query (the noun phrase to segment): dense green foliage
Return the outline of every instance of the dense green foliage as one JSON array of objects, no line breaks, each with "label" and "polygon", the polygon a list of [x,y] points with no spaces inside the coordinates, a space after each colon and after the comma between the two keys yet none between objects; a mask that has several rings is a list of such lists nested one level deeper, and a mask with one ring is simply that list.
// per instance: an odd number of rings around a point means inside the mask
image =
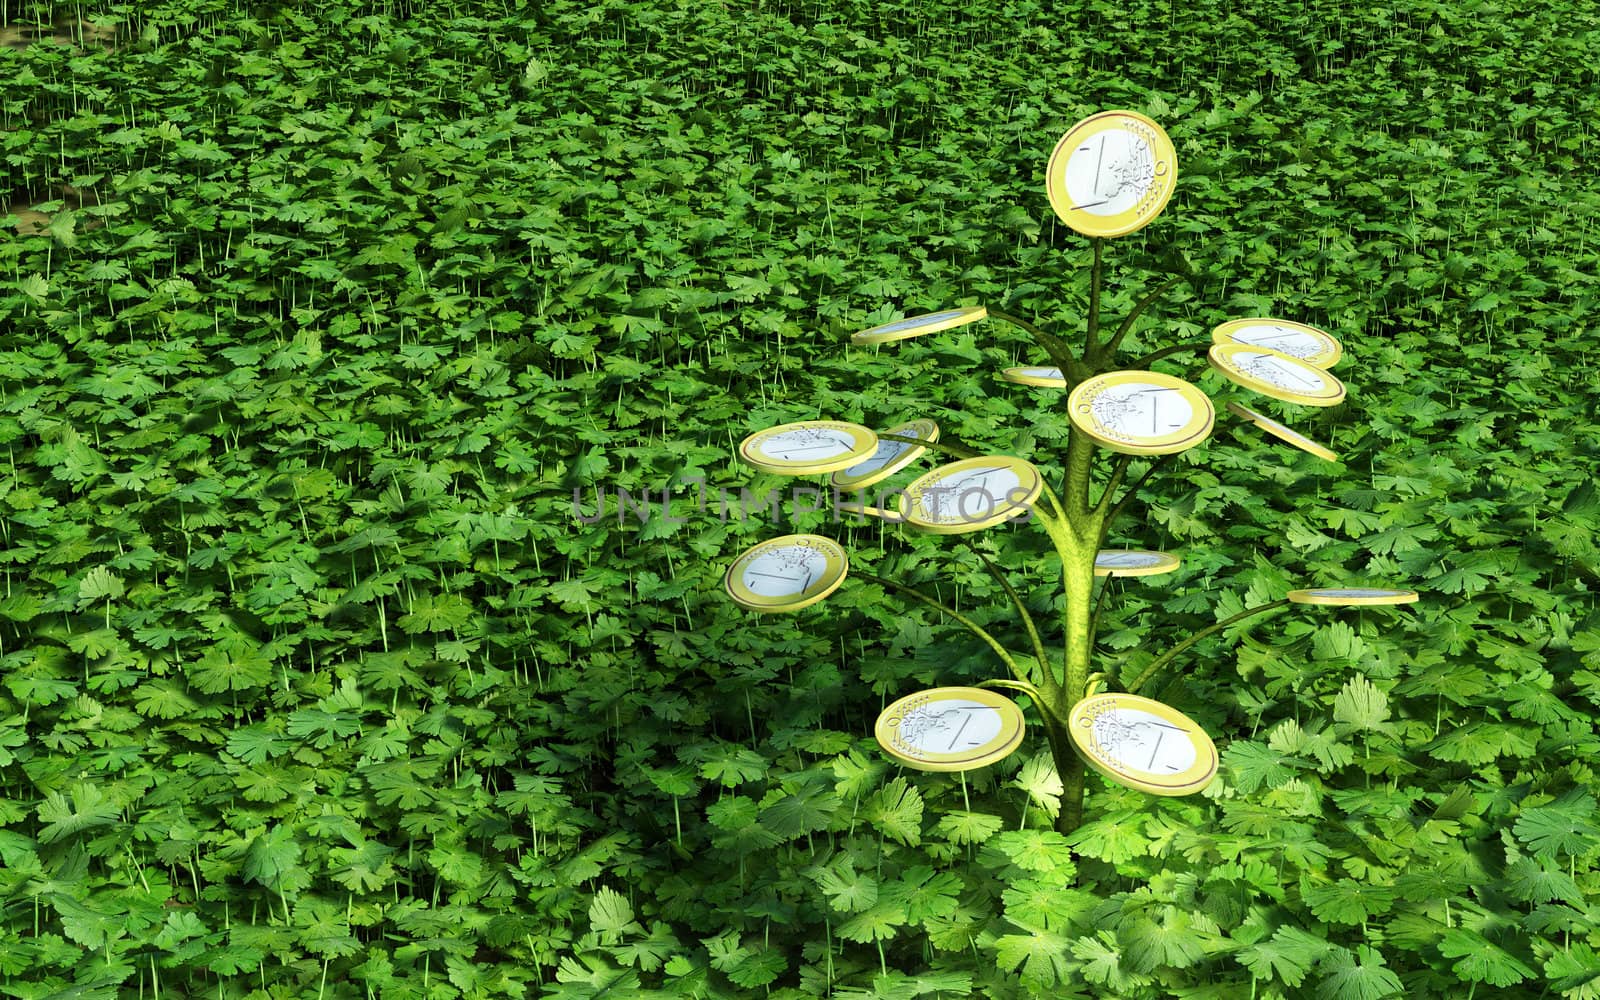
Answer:
[{"label": "dense green foliage", "polygon": [[[1589,316],[1596,303],[1594,10],[1587,4],[1110,2],[890,0],[323,4],[89,1],[69,11],[116,28],[117,46],[0,48],[0,203],[43,211],[50,227],[0,236],[0,928],[0,992],[10,996],[523,996],[1154,997],[1600,995],[1600,821],[1595,820],[1600,618],[1595,609],[1600,431]],[[747,615],[723,598],[718,577],[739,549],[794,525],[839,537],[859,565],[929,588],[1014,639],[1003,596],[962,544],[813,514],[728,520],[695,508],[693,480],[766,490],[731,454],[743,433],[788,419],[937,420],[960,441],[1048,462],[1067,425],[1054,394],[1000,384],[995,369],[1039,359],[993,322],[881,352],[848,347],[845,334],[903,313],[982,302],[1075,331],[1086,307],[1085,245],[1050,217],[1040,179],[1051,145],[1083,114],[1121,105],[1164,123],[1180,154],[1179,193],[1155,225],[1109,245],[1109,312],[1123,310],[1175,249],[1205,273],[1146,319],[1133,350],[1195,339],[1231,315],[1277,315],[1322,325],[1345,342],[1348,403],[1285,418],[1341,452],[1342,468],[1228,429],[1151,482],[1116,541],[1182,550],[1180,574],[1118,586],[1101,619],[1098,668],[1126,679],[1182,634],[1292,587],[1371,581],[1425,592],[1410,611],[1295,611],[1203,643],[1157,694],[1203,723],[1224,751],[1222,778],[1202,797],[1158,801],[1094,779],[1086,824],[1068,840],[1049,829],[1055,777],[1038,741],[969,780],[896,771],[868,735],[879,704],[916,686],[996,677],[996,664],[960,631],[859,582],[796,617]],[[978,537],[1044,611],[1061,598],[1041,535],[1008,527]],[[576,520],[571,492],[670,486],[677,518]],[[5,19],[48,25],[70,6],[4,0]],[[1158,363],[1231,393],[1190,359]]]}]

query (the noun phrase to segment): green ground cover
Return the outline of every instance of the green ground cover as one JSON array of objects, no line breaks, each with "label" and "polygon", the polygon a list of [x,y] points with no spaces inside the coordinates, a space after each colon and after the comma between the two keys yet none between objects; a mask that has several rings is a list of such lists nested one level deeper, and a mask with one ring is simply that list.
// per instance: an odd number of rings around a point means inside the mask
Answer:
[{"label": "green ground cover", "polygon": [[[1594,709],[1600,704],[1596,365],[1596,10],[1587,3],[1082,2],[618,3],[323,3],[3,3],[0,81],[0,929],[0,993],[9,996],[660,997],[1600,997]],[[695,506],[696,487],[771,487],[731,458],[742,435],[777,422],[829,416],[878,426],[928,414],[965,443],[1048,461],[1068,428],[1055,395],[1002,385],[992,372],[1041,359],[996,323],[879,352],[847,346],[850,331],[931,308],[984,303],[1076,331],[1087,306],[1087,250],[1049,214],[1041,171],[1055,139],[1085,113],[1119,106],[1151,114],[1178,145],[1180,187],[1157,223],[1108,247],[1108,311],[1123,311],[1179,253],[1200,270],[1130,338],[1146,349],[1197,338],[1231,315],[1275,314],[1324,326],[1345,342],[1346,404],[1289,419],[1342,454],[1341,466],[1223,431],[1154,481],[1118,543],[1182,550],[1180,574],[1118,586],[1101,619],[1096,668],[1126,680],[1175,638],[1295,586],[1376,580],[1425,593],[1409,611],[1295,613],[1228,630],[1150,691],[1201,721],[1223,749],[1222,777],[1204,796],[1160,801],[1093,779],[1083,827],[1063,838],[1043,742],[966,779],[897,771],[869,738],[877,707],[920,686],[997,677],[997,665],[959,629],[859,582],[792,618],[742,613],[720,591],[722,568],[753,541],[798,529],[836,536],[861,568],[931,588],[1020,645],[1004,599],[970,548],[820,513],[727,520]],[[978,539],[1043,612],[1062,598],[1041,537],[1007,527]],[[673,491],[675,518],[581,520],[601,487]],[[1222,390],[1197,364],[1161,366]]]}]

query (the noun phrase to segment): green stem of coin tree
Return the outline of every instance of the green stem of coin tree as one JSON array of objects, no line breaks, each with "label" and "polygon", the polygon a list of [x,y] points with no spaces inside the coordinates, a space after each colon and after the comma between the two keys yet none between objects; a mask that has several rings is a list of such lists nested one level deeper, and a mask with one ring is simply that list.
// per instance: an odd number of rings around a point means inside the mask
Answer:
[{"label": "green stem of coin tree", "polygon": [[[1059,518],[1041,521],[1061,559],[1064,591],[1062,684],[1056,701],[1041,711],[1063,791],[1055,828],[1066,835],[1081,824],[1085,781],[1084,763],[1074,750],[1065,728],[1072,706],[1086,695],[1093,645],[1092,622],[1094,590],[1093,565],[1103,531],[1104,511],[1090,504],[1091,471],[1097,444],[1074,424],[1068,439]],[[1073,385],[1092,375],[1100,356],[1099,334],[1101,292],[1103,277],[1103,239],[1091,239],[1093,251],[1089,303],[1081,362],[1068,377]]]},{"label": "green stem of coin tree", "polygon": [[[1056,518],[1040,520],[1061,559],[1064,586],[1062,675],[1059,689],[1050,692],[1041,712],[1063,789],[1056,828],[1065,835],[1081,824],[1086,771],[1065,730],[1072,705],[1088,695],[1097,612],[1094,590],[1094,560],[1110,528],[1126,504],[1163,463],[1159,458],[1117,501],[1114,496],[1128,468],[1129,458],[1120,457],[1097,500],[1091,501],[1091,470],[1098,444],[1074,425],[1069,434],[1061,498],[1049,497],[1057,507]],[[1091,239],[1093,256],[1090,278],[1089,305],[1081,357],[1064,359],[1052,348],[1049,353],[1066,374],[1069,387],[1112,367],[1116,351],[1141,315],[1169,289],[1184,279],[1181,275],[1166,280],[1142,298],[1126,316],[1108,343],[1100,344],[1101,301],[1103,282],[1103,239]],[[1029,330],[1037,341],[1051,349],[1043,331]]]},{"label": "green stem of coin tree", "polygon": [[[1069,431],[1060,495],[1046,483],[1034,519],[1047,533],[1062,563],[1064,598],[1062,613],[1063,645],[1059,675],[1051,664],[1037,628],[1022,599],[997,566],[981,553],[977,553],[1014,605],[1032,646],[1036,669],[1028,672],[994,636],[970,619],[929,596],[895,581],[856,571],[854,575],[903,594],[948,616],[988,644],[1008,667],[1014,679],[995,679],[979,686],[1007,688],[1024,693],[1036,703],[1063,789],[1056,830],[1070,835],[1082,822],[1086,773],[1067,731],[1070,708],[1089,693],[1096,613],[1094,562],[1111,526],[1129,502],[1170,456],[1155,457],[1140,478],[1116,497],[1132,459],[1121,455],[1099,496],[1091,499],[1092,468],[1098,444],[1074,424]],[[1184,278],[1181,274],[1163,282],[1135,305],[1107,344],[1099,343],[1103,271],[1103,239],[1091,240],[1093,250],[1088,311],[1081,354],[1062,339],[1031,322],[994,308],[987,315],[1025,331],[1062,371],[1070,388],[1103,371],[1112,370],[1115,353],[1140,316],[1165,292]],[[1244,617],[1283,605],[1278,603],[1253,609],[1203,630],[1158,658],[1128,689],[1133,692],[1151,675],[1202,638]],[[880,439],[918,444],[962,459],[980,453],[948,442],[927,442],[910,436],[879,434]],[[1174,354],[1202,349],[1199,345],[1185,345],[1150,354],[1134,367]]]},{"label": "green stem of coin tree", "polygon": [[1102,512],[1089,505],[1090,470],[1096,443],[1074,425],[1069,435],[1063,496],[1058,500],[1061,517],[1040,520],[1061,559],[1064,591],[1062,676],[1059,689],[1041,711],[1063,788],[1057,830],[1068,834],[1081,823],[1085,774],[1083,764],[1073,749],[1064,727],[1072,706],[1085,695],[1092,651],[1093,566],[1102,530]]}]

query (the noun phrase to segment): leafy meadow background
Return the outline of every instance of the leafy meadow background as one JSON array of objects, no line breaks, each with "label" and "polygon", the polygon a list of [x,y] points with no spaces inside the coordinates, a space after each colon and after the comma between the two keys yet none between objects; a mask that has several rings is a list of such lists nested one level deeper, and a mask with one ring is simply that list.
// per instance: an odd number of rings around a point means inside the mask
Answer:
[{"label": "leafy meadow background", "polygon": [[[1600,996],[1594,709],[1600,701],[1595,291],[1596,12],[1589,4],[1215,2],[748,2],[348,3],[46,3],[6,0],[0,61],[0,564],[0,992],[7,996],[704,997]],[[1048,461],[1067,430],[1058,395],[999,383],[997,368],[1038,359],[993,322],[879,351],[849,347],[849,331],[936,307],[988,303],[1075,332],[1087,306],[1086,246],[1048,213],[1041,169],[1067,125],[1110,106],[1142,110],[1166,126],[1181,156],[1178,194],[1152,227],[1108,246],[1109,310],[1125,309],[1178,253],[1202,274],[1143,322],[1130,357],[1253,313],[1314,322],[1344,340],[1350,400],[1329,412],[1270,408],[1342,454],[1336,467],[1227,426],[1151,483],[1113,541],[1182,551],[1178,575],[1116,585],[1100,625],[1099,668],[1126,679],[1182,634],[1295,586],[1378,581],[1423,591],[1411,610],[1297,610],[1203,642],[1153,693],[1194,715],[1223,748],[1222,776],[1204,796],[1160,801],[1096,780],[1074,836],[1053,833],[1054,777],[1041,741],[966,780],[897,770],[869,738],[879,706],[922,685],[983,680],[998,666],[958,630],[861,582],[797,616],[749,616],[723,598],[719,574],[740,549],[788,529],[830,533],[872,572],[918,583],[1019,641],[971,548],[816,512],[724,520],[694,502],[698,488],[773,487],[730,457],[740,436],[779,421],[827,417],[881,425],[928,414],[960,441]],[[1014,573],[1038,611],[1061,600],[1043,538],[1015,525],[973,539]],[[658,517],[616,517],[616,488],[654,490]],[[1225,398],[1235,390],[1190,360],[1158,363]]]}]

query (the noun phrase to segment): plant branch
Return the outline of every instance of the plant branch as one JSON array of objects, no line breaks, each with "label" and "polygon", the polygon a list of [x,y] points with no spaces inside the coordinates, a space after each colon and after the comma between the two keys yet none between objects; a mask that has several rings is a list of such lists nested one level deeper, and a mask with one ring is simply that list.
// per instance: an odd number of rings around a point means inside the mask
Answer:
[{"label": "plant branch", "polygon": [[1114,576],[1109,573],[1103,580],[1090,619],[1090,634],[1095,637],[1098,633],[1098,621]]},{"label": "plant branch", "polygon": [[1103,238],[1091,238],[1093,252],[1089,309],[1086,326],[1084,359],[1093,368],[1102,356],[1098,342],[1103,265],[1102,256]]},{"label": "plant branch", "polygon": [[[1052,490],[1047,481],[1043,481],[1041,487],[1042,494],[1048,501],[1053,511],[1046,519],[1065,522],[1067,516],[1059,496]],[[1040,513],[1036,509],[1035,514]]]},{"label": "plant branch", "polygon": [[1094,355],[1094,363],[1113,358],[1123,339],[1128,334],[1139,317],[1163,294],[1174,285],[1187,279],[1186,275],[1175,275],[1160,284],[1137,303],[1124,320],[1111,340],[1102,351]]},{"label": "plant branch", "polygon": [[930,450],[936,451],[952,455],[958,458],[968,458],[981,457],[981,452],[962,446],[940,441],[930,441],[926,439],[904,435],[877,433],[877,439],[906,443],[923,446]]},{"label": "plant branch", "polygon": [[1029,696],[1034,701],[1036,706],[1041,706],[1045,703],[1043,697],[1035,686],[1025,681],[1016,681],[1001,679],[994,679],[980,682],[973,686],[980,688],[1003,688],[1021,691]]},{"label": "plant branch", "polygon": [[1058,690],[1060,686],[1050,669],[1048,658],[1034,620],[1017,592],[996,564],[969,542],[969,546],[984,564],[986,568],[1012,601],[1020,616],[1033,648],[1044,688]]},{"label": "plant branch", "polygon": [[1032,323],[1007,313],[991,309],[988,314],[990,318],[1015,325],[1027,332],[1064,374],[1070,384],[1079,382],[1088,377],[1089,371],[1067,342]]},{"label": "plant branch", "polygon": [[991,634],[969,618],[915,589],[901,583],[851,568],[851,575],[899,592],[944,614],[962,625],[989,645],[1015,676],[1026,680],[1026,675],[1009,652]]},{"label": "plant branch", "polygon": [[1135,361],[1129,367],[1133,369],[1145,369],[1155,362],[1173,355],[1184,353],[1201,353],[1209,351],[1212,344],[1207,342],[1171,346],[1148,354]]},{"label": "plant branch", "polygon": [[[1100,543],[1102,545],[1112,525],[1119,516],[1126,505],[1158,470],[1170,459],[1172,455],[1164,455],[1156,458],[1151,465],[1131,487],[1125,492],[1120,500],[1107,513],[1103,522]],[[1102,508],[1110,502],[1111,494],[1108,490],[1102,496],[1096,509]]]},{"label": "plant branch", "polygon": [[1216,632],[1249,617],[1287,606],[1290,602],[1286,598],[1247,609],[1227,619],[1218,622],[1192,635],[1157,658],[1137,677],[1127,687],[1128,693],[1136,693],[1149,678],[1179,655],[1199,641]]},{"label": "plant branch", "polygon": [[1097,501],[1096,508],[1098,509],[1104,506],[1105,498],[1113,494],[1120,485],[1134,456],[1126,455],[1119,455],[1106,485],[1102,492],[1101,499]]}]

